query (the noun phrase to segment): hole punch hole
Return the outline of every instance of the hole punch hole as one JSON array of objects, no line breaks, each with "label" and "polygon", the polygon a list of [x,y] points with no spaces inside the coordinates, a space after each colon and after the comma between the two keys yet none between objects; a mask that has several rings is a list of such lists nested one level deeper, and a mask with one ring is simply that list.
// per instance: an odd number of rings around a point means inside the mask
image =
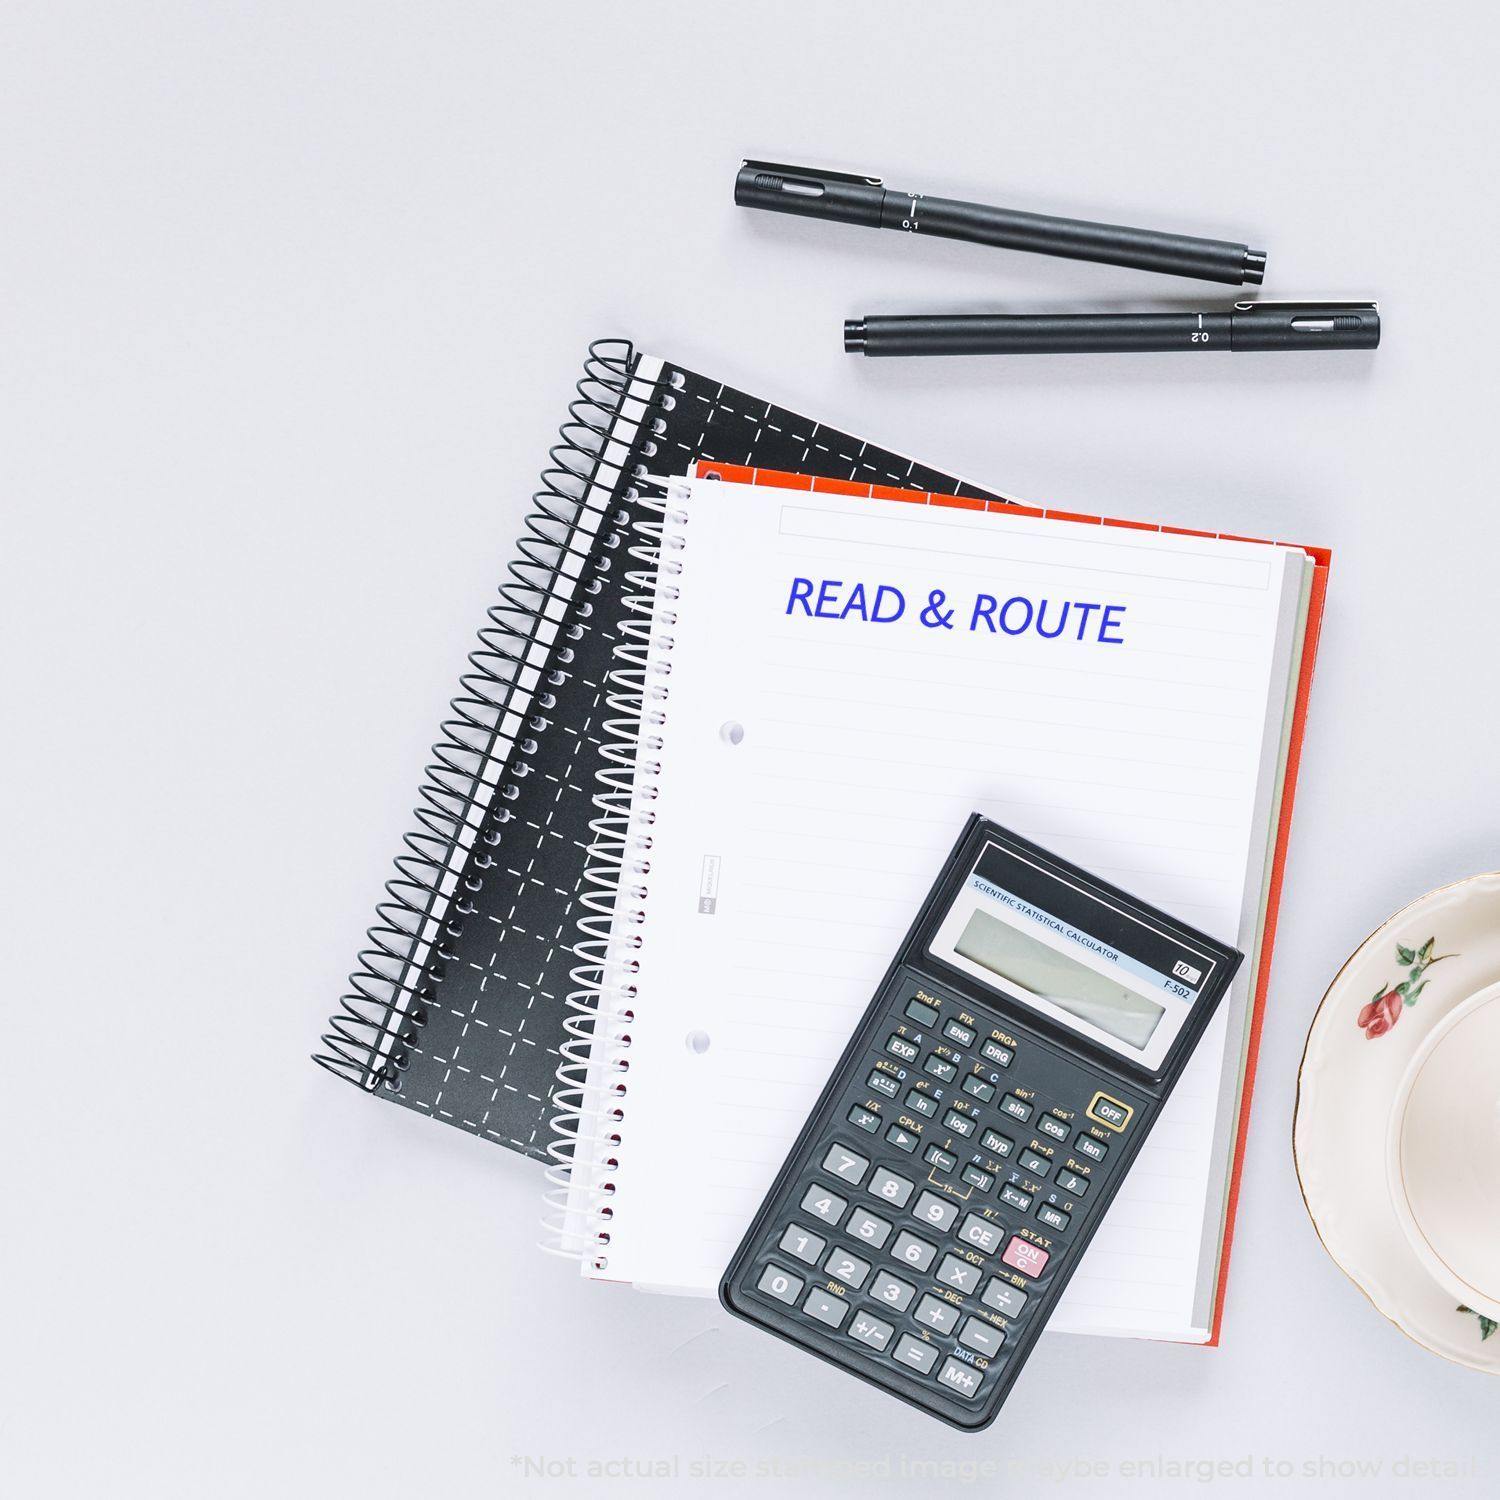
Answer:
[{"label": "hole punch hole", "polygon": [[731,720],[723,723],[719,730],[719,736],[723,743],[732,746],[737,746],[743,742],[745,732],[743,726],[740,722]]},{"label": "hole punch hole", "polygon": [[708,1033],[700,1029],[691,1030],[686,1036],[685,1043],[688,1051],[697,1055],[702,1055],[709,1050],[711,1039]]}]

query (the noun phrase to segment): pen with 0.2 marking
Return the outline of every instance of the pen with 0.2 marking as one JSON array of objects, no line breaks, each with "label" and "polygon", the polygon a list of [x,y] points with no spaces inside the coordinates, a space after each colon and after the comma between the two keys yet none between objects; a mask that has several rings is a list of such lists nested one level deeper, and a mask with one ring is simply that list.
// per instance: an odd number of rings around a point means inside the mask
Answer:
[{"label": "pen with 0.2 marking", "polygon": [[869,317],[844,323],[844,349],[873,357],[908,356],[1131,352],[1216,352],[1375,349],[1380,342],[1380,316],[1374,302],[1241,302],[1226,310],[1134,313],[927,315]]}]

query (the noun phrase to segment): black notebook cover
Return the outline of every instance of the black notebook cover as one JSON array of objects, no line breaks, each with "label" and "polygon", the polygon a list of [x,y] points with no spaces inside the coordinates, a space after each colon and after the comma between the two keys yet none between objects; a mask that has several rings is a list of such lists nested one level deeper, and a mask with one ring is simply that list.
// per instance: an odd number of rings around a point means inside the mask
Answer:
[{"label": "black notebook cover", "polygon": [[628,342],[612,340],[594,344],[533,511],[434,751],[415,819],[347,993],[315,1060],[332,1072],[380,1096],[540,1159],[547,1155],[556,1071],[567,1040],[577,933],[608,707],[607,683],[625,609],[631,528],[643,517],[636,482],[645,474],[682,475],[699,459],[945,493],[999,497],[680,367],[643,360]]}]

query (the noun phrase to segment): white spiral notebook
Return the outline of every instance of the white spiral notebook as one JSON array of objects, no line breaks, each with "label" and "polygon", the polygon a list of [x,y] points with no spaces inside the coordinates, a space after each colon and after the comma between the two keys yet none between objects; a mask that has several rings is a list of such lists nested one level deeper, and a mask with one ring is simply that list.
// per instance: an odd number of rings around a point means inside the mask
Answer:
[{"label": "white spiral notebook", "polygon": [[[616,768],[601,796],[572,1060],[563,1070],[556,1201],[587,1276],[709,1296],[967,814],[980,810],[1254,956],[1260,953],[1315,563],[1304,549],[947,503],[942,506],[699,477],[670,485],[659,532],[636,539],[638,629],[616,657]],[[1070,1286],[1051,1328],[1204,1342],[1212,1331],[1257,973],[1253,960],[1206,1036]]]}]

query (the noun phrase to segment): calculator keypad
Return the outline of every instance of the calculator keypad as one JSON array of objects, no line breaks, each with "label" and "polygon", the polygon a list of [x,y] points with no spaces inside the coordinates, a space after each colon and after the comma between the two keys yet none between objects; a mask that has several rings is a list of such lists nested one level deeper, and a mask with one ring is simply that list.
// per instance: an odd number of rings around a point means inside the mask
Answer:
[{"label": "calculator keypad", "polygon": [[981,1406],[1026,1354],[1049,1305],[1052,1274],[1076,1237],[1080,1216],[1100,1199],[1100,1182],[1112,1172],[1111,1148],[1127,1137],[1146,1100],[1120,1089],[1101,1092],[1085,1066],[1032,1037],[1013,1034],[983,1015],[909,985],[870,1028],[869,1052],[847,1066],[848,1084],[829,1104],[829,1125],[765,1222],[764,1239],[738,1282],[803,1330],[797,1338],[887,1370],[886,1384],[925,1387],[924,1404],[970,1409]]}]

